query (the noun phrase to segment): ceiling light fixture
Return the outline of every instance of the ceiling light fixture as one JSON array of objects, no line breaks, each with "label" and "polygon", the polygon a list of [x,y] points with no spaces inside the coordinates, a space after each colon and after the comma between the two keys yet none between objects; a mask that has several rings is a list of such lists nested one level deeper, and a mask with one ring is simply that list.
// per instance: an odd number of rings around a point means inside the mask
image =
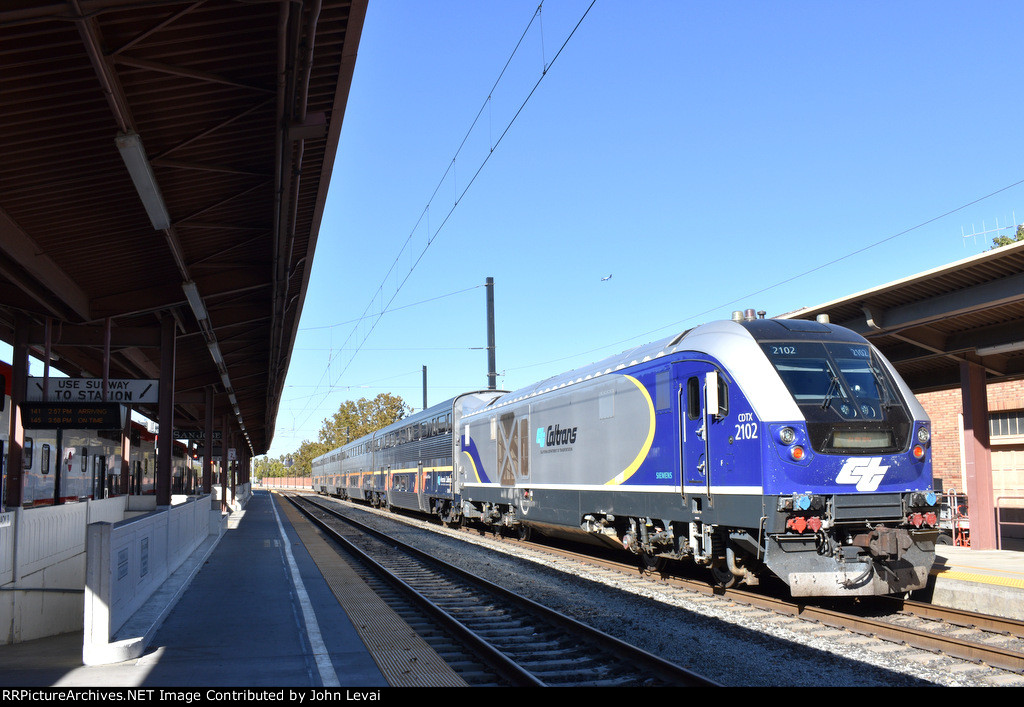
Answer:
[{"label": "ceiling light fixture", "polygon": [[208,314],[202,299],[199,293],[195,282],[191,281],[182,282],[182,288],[186,296],[187,300],[195,315],[197,320],[201,322],[208,320]]},{"label": "ceiling light fixture", "polygon": [[136,190],[144,206],[155,230],[163,230],[170,227],[170,217],[139,135],[133,132],[117,134],[116,144],[133,182]]},{"label": "ceiling light fixture", "polygon": [[1024,341],[1016,341],[985,347],[979,347],[975,350],[979,356],[995,355],[1009,353],[1024,350]]}]

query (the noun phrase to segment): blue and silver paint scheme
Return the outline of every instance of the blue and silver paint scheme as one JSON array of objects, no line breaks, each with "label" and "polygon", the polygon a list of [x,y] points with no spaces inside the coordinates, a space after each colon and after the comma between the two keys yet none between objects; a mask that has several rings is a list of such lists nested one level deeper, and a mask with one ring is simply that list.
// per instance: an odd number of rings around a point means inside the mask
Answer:
[{"label": "blue and silver paint scheme", "polygon": [[490,402],[506,391],[482,391],[465,393],[415,413],[381,429],[352,441],[312,460],[313,491],[381,506],[436,514],[447,520],[457,520],[460,504],[453,488],[453,425],[464,414]]},{"label": "blue and silver paint scheme", "polygon": [[[626,547],[648,558],[690,558],[709,566],[724,583],[739,579],[752,583],[766,570],[786,581],[794,595],[845,595],[890,593],[923,587],[933,558],[935,530],[908,525],[908,514],[916,508],[927,512],[931,480],[930,452],[925,441],[915,459],[912,443],[927,438],[928,416],[889,363],[862,337],[828,323],[737,318],[713,323],[504,395],[461,419],[456,442],[455,485],[465,516],[497,525],[527,527],[551,534],[574,534]],[[821,401],[797,400],[782,376],[806,376],[815,383],[836,364],[797,356],[824,343],[865,358],[843,377],[861,376],[846,399],[875,397],[877,419],[864,418],[850,407],[845,420],[827,404],[822,414],[812,412]],[[872,375],[885,383],[886,394],[866,389]],[[825,398],[844,400],[838,379]],[[900,434],[896,435],[883,415],[898,419]],[[782,345],[781,354],[765,349]]]}]

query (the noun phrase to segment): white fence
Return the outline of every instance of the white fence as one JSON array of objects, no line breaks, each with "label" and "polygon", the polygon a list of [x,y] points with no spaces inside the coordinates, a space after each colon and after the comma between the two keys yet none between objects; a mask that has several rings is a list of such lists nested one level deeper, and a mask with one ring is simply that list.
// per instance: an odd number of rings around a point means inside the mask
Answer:
[{"label": "white fence", "polygon": [[93,523],[88,526],[88,561],[85,585],[83,660],[88,664],[117,661],[140,655],[149,633],[158,627],[159,619],[171,606],[155,606],[153,616],[143,621],[143,628],[118,638],[118,632],[147,602],[210,535],[219,535],[221,528],[220,508],[211,509],[211,496],[203,496],[116,523]]},{"label": "white fence", "polygon": [[[0,514],[0,645],[82,630],[96,641],[105,630],[108,642],[117,629],[209,535],[221,533],[220,489],[212,496],[192,497],[174,496],[171,506],[157,511],[154,496],[125,496],[40,508],[16,509]],[[234,511],[244,506],[251,494],[247,484],[228,492],[227,506]]]},{"label": "white fence", "polygon": [[82,629],[82,599],[85,577],[86,527],[89,522],[123,518],[128,497],[122,497],[32,509],[15,509],[1,515],[0,526],[0,643],[19,642]]}]

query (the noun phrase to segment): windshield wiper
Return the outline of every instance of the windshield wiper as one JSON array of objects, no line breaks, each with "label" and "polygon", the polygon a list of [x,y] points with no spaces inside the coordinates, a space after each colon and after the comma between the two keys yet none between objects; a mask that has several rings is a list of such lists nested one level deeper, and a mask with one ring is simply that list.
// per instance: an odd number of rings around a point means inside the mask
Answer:
[{"label": "windshield wiper", "polygon": [[840,381],[838,376],[832,374],[830,384],[825,394],[821,407],[823,410],[829,407],[834,397],[834,391],[838,391],[840,387]]}]

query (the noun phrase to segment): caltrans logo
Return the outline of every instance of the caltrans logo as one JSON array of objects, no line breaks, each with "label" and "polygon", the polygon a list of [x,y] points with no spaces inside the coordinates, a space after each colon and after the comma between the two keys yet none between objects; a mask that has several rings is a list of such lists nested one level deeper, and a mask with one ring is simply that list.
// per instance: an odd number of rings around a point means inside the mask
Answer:
[{"label": "caltrans logo", "polygon": [[536,442],[539,447],[550,447],[574,444],[576,441],[577,431],[577,427],[567,428],[562,428],[558,425],[553,425],[546,428],[538,428],[536,434]]},{"label": "caltrans logo", "polygon": [[858,491],[873,491],[877,490],[889,467],[881,465],[882,457],[873,457],[871,458],[849,458],[844,464],[840,472],[836,478],[836,482],[840,484],[855,484]]}]

